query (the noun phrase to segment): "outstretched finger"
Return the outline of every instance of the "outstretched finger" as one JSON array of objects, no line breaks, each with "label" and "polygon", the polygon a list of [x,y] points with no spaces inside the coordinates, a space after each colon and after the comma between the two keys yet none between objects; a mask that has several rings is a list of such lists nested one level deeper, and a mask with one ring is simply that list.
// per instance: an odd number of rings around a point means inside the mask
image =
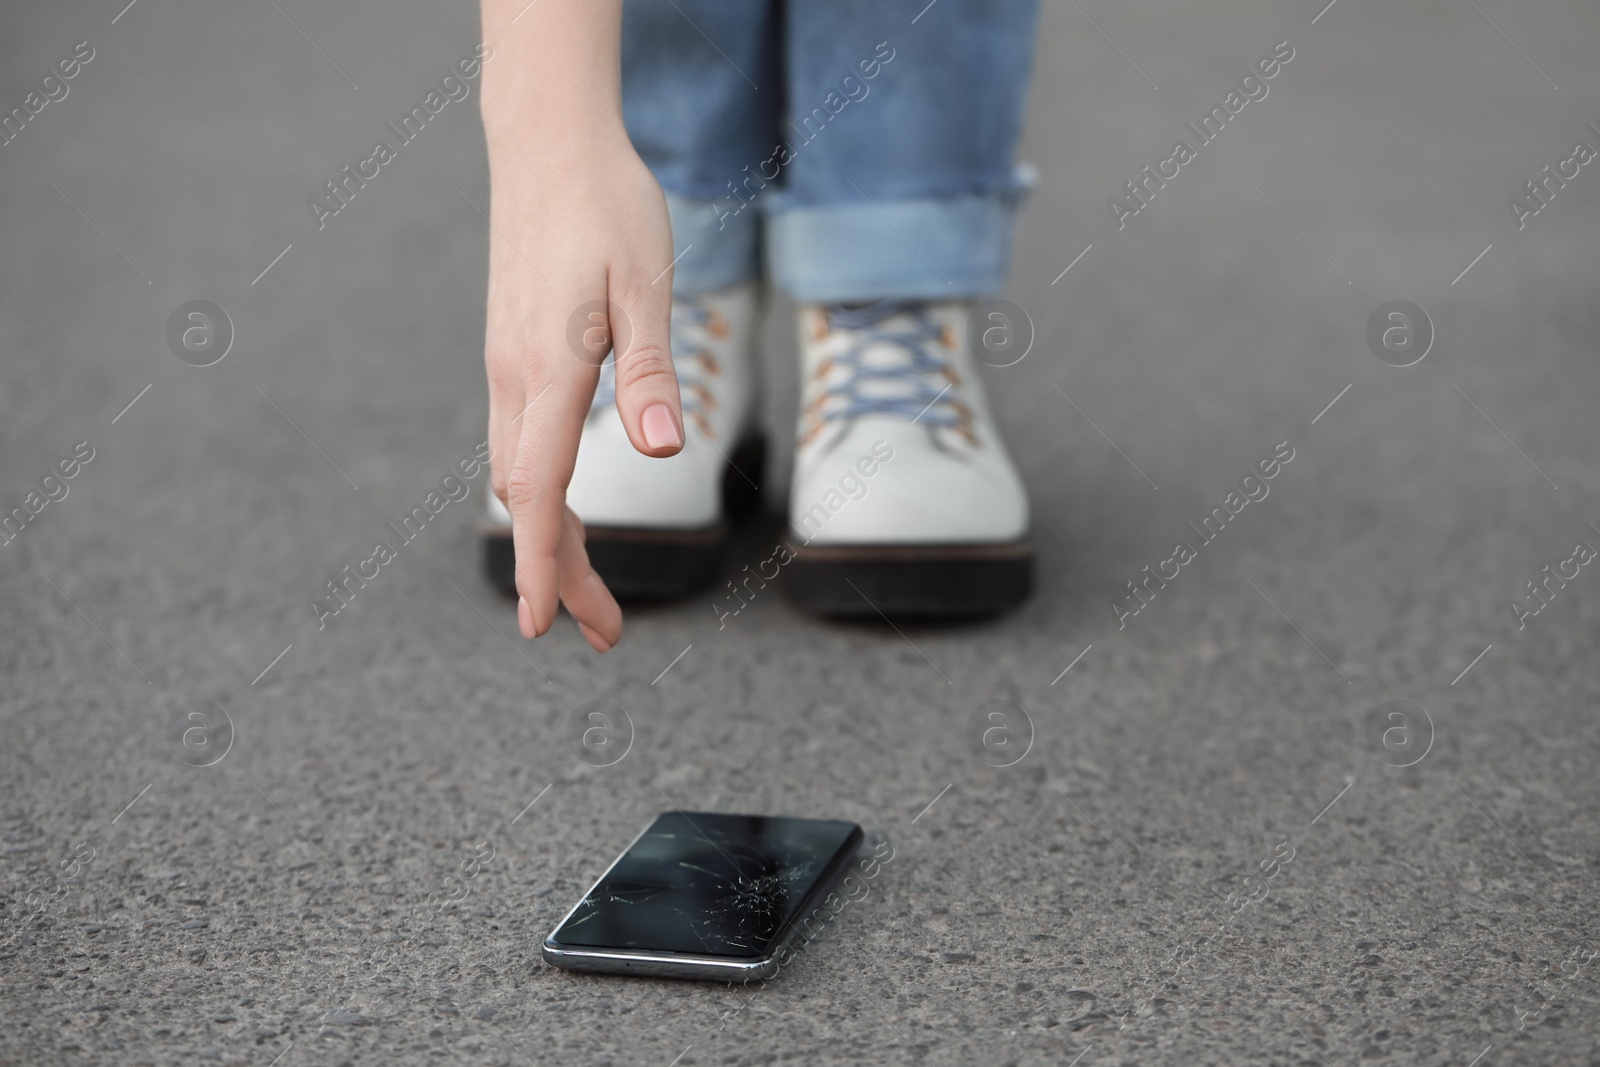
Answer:
[{"label": "outstretched finger", "polygon": [[511,515],[519,609],[519,628],[527,639],[547,633],[555,618],[560,588],[558,557],[565,519],[565,494],[573,471],[583,418],[593,389],[593,375],[572,375],[570,367],[557,367],[548,380],[537,380],[553,368],[534,366],[526,392],[530,398],[521,415],[507,485],[507,502]]},{"label": "outstretched finger", "polygon": [[603,653],[616,645],[621,637],[623,620],[620,607],[591,564],[584,547],[585,534],[581,522],[570,509],[566,509],[558,561],[561,600],[576,621],[585,638],[595,650]]}]

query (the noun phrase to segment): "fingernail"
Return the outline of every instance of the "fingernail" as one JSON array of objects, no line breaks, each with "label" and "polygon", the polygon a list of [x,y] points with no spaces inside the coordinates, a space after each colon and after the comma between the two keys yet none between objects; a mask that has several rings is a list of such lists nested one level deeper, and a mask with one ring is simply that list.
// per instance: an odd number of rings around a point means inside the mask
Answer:
[{"label": "fingernail", "polygon": [[518,607],[518,616],[519,628],[523,636],[528,639],[536,637],[531,609],[525,598],[519,598]]},{"label": "fingernail", "polygon": [[579,627],[582,634],[596,650],[603,653],[611,650],[612,644],[596,631],[587,625],[580,622]]},{"label": "fingernail", "polygon": [[647,445],[652,448],[676,447],[682,445],[683,440],[669,407],[663,403],[657,403],[646,409],[642,417],[642,428]]}]

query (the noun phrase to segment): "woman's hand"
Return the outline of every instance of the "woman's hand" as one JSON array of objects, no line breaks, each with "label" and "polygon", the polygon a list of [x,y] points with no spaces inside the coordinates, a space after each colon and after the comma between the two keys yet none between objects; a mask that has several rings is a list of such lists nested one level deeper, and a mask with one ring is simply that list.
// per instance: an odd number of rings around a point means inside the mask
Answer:
[{"label": "woman's hand", "polygon": [[512,514],[520,630],[528,639],[547,632],[561,600],[591,645],[602,653],[616,644],[623,628],[620,609],[587,559],[582,523],[564,504],[582,429],[607,349],[617,349],[617,406],[632,444],[646,456],[674,455],[684,443],[681,410],[669,345],[672,240],[664,196],[627,138],[621,118],[617,52],[620,23],[619,0],[547,0],[515,16],[524,1],[484,0],[484,18],[495,52],[484,68],[483,107],[491,171],[490,265],[485,357],[490,403],[491,485]]}]

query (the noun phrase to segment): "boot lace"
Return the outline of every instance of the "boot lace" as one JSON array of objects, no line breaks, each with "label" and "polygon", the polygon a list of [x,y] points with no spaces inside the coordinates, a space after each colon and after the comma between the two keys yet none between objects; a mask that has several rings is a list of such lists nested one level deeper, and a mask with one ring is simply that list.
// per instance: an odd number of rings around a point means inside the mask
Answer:
[{"label": "boot lace", "polygon": [[952,329],[940,327],[930,315],[926,304],[914,302],[882,302],[863,308],[833,307],[824,310],[817,339],[836,329],[850,331],[850,345],[845,351],[822,360],[812,373],[813,396],[805,411],[810,423],[801,438],[802,445],[817,437],[829,423],[848,422],[867,415],[887,415],[929,427],[954,431],[974,446],[978,443],[972,429],[973,414],[957,395],[962,379],[948,357],[958,344]]}]

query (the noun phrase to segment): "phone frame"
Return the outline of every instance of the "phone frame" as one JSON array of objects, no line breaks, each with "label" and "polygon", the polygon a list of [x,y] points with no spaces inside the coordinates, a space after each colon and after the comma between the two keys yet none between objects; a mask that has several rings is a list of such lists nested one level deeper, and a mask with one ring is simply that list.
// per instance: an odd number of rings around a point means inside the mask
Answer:
[{"label": "phone frame", "polygon": [[784,929],[778,931],[762,956],[748,958],[684,953],[648,949],[590,948],[558,944],[552,939],[639,841],[649,832],[657,820],[653,819],[629,843],[563,917],[542,944],[541,954],[548,964],[569,970],[599,973],[736,982],[773,978],[780,970],[780,955],[799,936],[801,919],[819,904],[857,857],[865,838],[861,827],[853,822],[845,840],[813,883]]}]

